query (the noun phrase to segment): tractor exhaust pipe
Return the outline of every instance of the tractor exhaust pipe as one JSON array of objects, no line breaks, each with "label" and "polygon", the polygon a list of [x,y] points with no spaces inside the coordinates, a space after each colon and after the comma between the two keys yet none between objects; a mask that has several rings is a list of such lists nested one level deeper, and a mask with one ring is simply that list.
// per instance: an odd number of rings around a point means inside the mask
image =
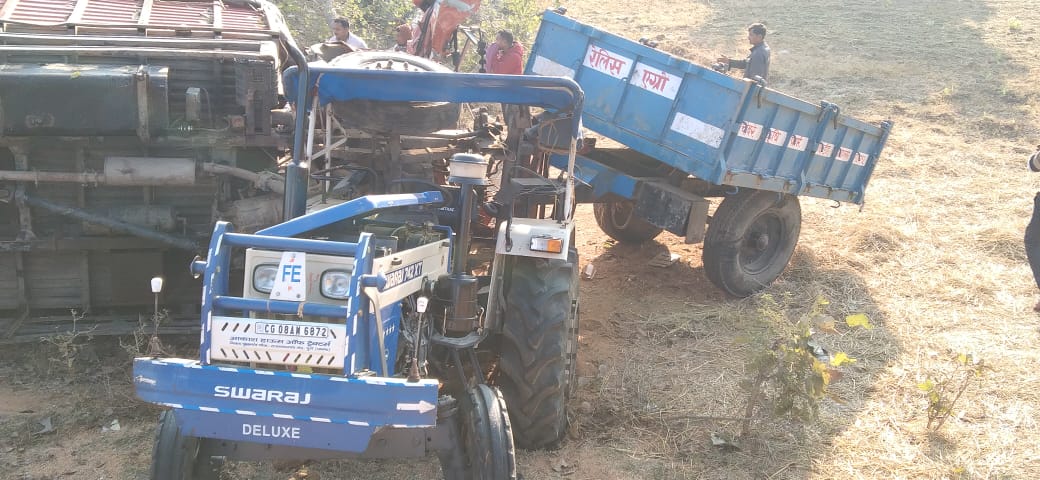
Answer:
[{"label": "tractor exhaust pipe", "polygon": [[486,176],[488,161],[480,155],[459,153],[453,156],[449,165],[450,175],[448,181],[461,186],[460,206],[461,210],[460,224],[454,249],[452,272],[449,280],[452,305],[445,322],[446,333],[466,335],[478,328],[480,314],[477,299],[478,283],[476,277],[469,274],[467,262],[469,257],[470,237],[470,228],[475,202],[474,186],[487,184]]}]

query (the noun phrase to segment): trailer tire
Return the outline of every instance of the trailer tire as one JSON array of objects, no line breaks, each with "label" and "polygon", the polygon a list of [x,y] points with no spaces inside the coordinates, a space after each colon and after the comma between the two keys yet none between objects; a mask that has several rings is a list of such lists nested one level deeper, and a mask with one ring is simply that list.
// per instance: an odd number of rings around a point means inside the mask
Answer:
[{"label": "trailer tire", "polygon": [[562,440],[568,427],[566,404],[573,391],[576,372],[578,305],[577,271],[578,259],[576,250],[571,249],[568,261],[523,257],[515,257],[506,295],[503,330],[500,340],[500,352],[496,382],[509,404],[514,436],[518,447],[525,449],[556,448]]},{"label": "trailer tire", "polygon": [[634,215],[634,203],[630,201],[622,201],[616,202],[612,201],[604,203],[596,203],[593,208],[596,221],[601,230],[612,238],[622,243],[639,244],[657,237],[664,230]]},{"label": "trailer tire", "polygon": [[799,201],[795,196],[773,192],[747,189],[735,195],[724,198],[709,222],[703,249],[703,261],[705,272],[709,280],[723,290],[737,297],[745,297],[764,288],[774,281],[785,269],[794,251],[800,233],[801,213]]},{"label": "trailer tire", "polygon": [[[385,102],[370,100],[352,100],[343,102],[333,102],[333,112],[345,128],[355,128],[374,133],[389,133],[409,135],[417,135],[447,129],[457,128],[461,110],[460,104],[444,102]],[[400,52],[384,51],[365,51],[349,53],[339,56],[329,62],[332,66],[363,69],[385,69],[389,64],[400,65],[407,65],[410,70],[434,72],[451,72],[452,70],[431,60]]]},{"label": "trailer tire", "polygon": [[460,431],[464,465],[441,462],[444,480],[470,480],[493,479],[513,480],[517,479],[514,443],[507,406],[501,392],[496,388],[483,384],[479,384],[467,391],[468,398],[462,400],[459,411],[461,424]]},{"label": "trailer tire", "polygon": [[159,419],[159,425],[153,451],[152,467],[150,476],[151,480],[219,480],[223,461],[215,458],[200,456],[205,439],[183,435],[179,431],[174,410],[168,410],[161,413]]}]

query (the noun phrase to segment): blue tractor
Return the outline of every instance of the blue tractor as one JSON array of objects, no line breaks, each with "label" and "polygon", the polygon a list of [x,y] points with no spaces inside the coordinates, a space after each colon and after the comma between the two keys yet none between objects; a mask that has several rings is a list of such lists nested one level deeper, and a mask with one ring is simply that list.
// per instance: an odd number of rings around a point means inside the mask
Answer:
[{"label": "blue tractor", "polygon": [[[578,84],[566,78],[358,69],[303,63],[286,71],[283,83],[296,94],[297,123],[293,160],[286,179],[285,222],[246,235],[225,222],[217,223],[204,259],[195,259],[190,270],[203,280],[199,358],[191,359],[144,357],[134,360],[134,383],[140,399],[170,408],[162,413],[153,456],[152,479],[218,478],[225,459],[248,460],[412,457],[436,454],[446,479],[517,479],[514,449],[551,447],[561,440],[567,428],[565,404],[574,383],[578,320],[577,255],[573,245],[574,186],[573,166],[583,94]],[[376,102],[475,102],[531,105],[545,110],[517,151],[564,151],[572,161],[563,171],[512,160],[499,169],[478,153],[452,154],[446,183],[427,183],[420,191],[367,195],[306,208],[315,179],[306,170],[334,147],[335,110],[357,100]],[[493,208],[498,221],[475,233],[488,192],[489,177],[502,185]],[[551,129],[554,145],[542,145],[532,133]],[[244,267],[244,280],[230,276]]]}]

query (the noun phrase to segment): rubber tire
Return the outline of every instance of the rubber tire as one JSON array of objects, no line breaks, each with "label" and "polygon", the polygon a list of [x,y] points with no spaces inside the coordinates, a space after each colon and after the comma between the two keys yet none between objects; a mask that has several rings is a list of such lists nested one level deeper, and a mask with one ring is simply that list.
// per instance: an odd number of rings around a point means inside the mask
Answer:
[{"label": "rubber tire", "polygon": [[[801,212],[798,198],[791,195],[759,190],[746,189],[735,195],[724,198],[709,222],[703,249],[703,264],[708,279],[719,288],[737,297],[746,297],[768,286],[784,271],[795,249],[800,232]],[[769,241],[764,249],[751,244],[765,230],[770,230]]]},{"label": "rubber tire", "polygon": [[[456,103],[438,102],[384,102],[372,100],[352,100],[333,103],[333,112],[345,128],[354,128],[375,133],[388,133],[408,135],[417,135],[447,129],[457,129],[462,106]],[[330,66],[364,69],[372,69],[376,64],[388,62],[406,63],[416,70],[435,72],[453,72],[446,67],[430,60],[401,52],[383,51],[362,51],[341,55],[329,62]]]},{"label": "rubber tire", "polygon": [[612,238],[622,243],[633,244],[639,244],[657,237],[664,230],[634,215],[634,204],[629,201],[594,203],[594,217],[601,230]]},{"label": "rubber tire", "polygon": [[479,384],[467,391],[468,398],[461,402],[460,415],[460,442],[464,451],[465,465],[453,465],[442,462],[442,471],[446,480],[518,479],[515,450],[508,411],[505,400],[498,389],[484,384]]},{"label": "rubber tire", "polygon": [[159,419],[159,425],[153,451],[153,457],[150,478],[154,480],[219,480],[222,461],[212,460],[199,456],[203,440],[198,438],[182,435],[179,431],[174,411],[168,410],[161,413]]},{"label": "rubber tire", "polygon": [[514,436],[518,447],[525,449],[556,448],[565,436],[568,424],[566,405],[575,384],[577,339],[577,251],[571,250],[569,261],[522,257],[515,257],[506,293],[503,331],[499,344],[500,353],[496,381],[509,404]]}]

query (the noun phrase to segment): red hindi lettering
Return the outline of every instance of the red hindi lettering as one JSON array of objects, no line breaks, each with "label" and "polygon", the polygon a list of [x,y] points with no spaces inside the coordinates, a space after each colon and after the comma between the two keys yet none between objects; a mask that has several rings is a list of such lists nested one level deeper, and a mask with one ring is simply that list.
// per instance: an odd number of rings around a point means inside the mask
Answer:
[{"label": "red hindi lettering", "polygon": [[595,68],[599,66],[598,64],[602,61],[602,59],[605,54],[604,50],[600,48],[596,47],[590,47],[588,61],[591,66]]},{"label": "red hindi lettering", "polygon": [[667,75],[663,73],[652,72],[650,69],[644,69],[642,78],[643,86],[649,89],[653,89],[658,91],[663,92],[666,85],[669,79]]}]

